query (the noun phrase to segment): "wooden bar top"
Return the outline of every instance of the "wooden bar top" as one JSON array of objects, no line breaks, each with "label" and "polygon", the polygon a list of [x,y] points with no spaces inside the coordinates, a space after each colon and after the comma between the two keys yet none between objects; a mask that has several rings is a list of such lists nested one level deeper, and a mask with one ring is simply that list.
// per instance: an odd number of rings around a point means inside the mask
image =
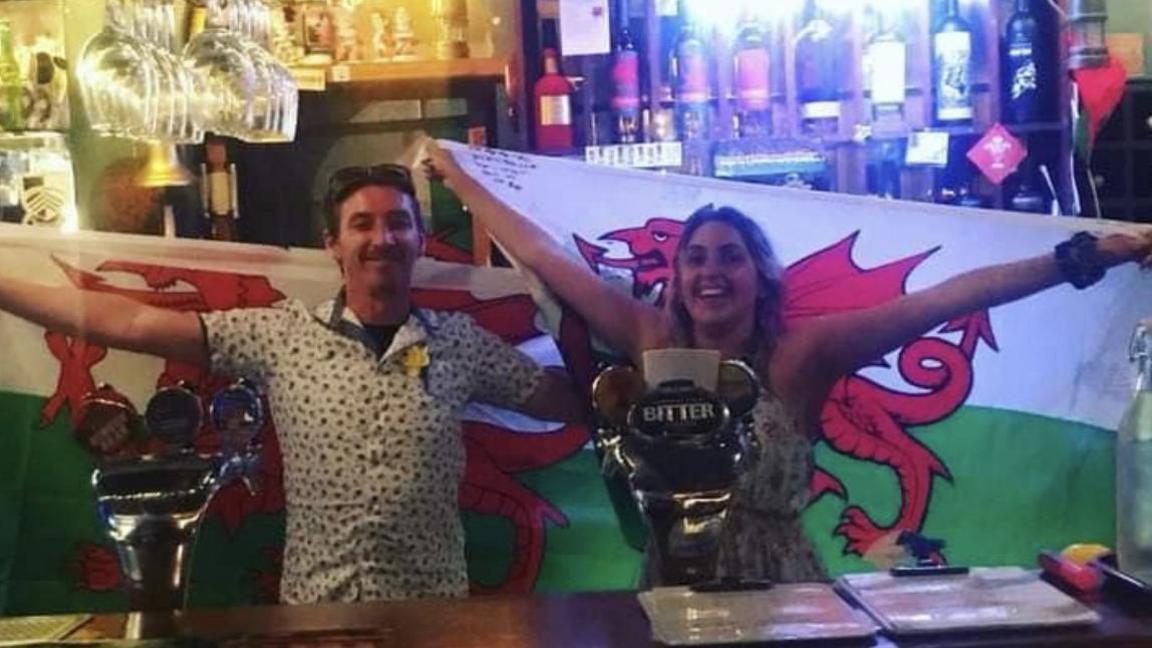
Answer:
[{"label": "wooden bar top", "polygon": [[[657,646],[650,638],[648,621],[633,591],[553,595],[509,596],[476,596],[469,599],[256,607],[186,611],[177,622],[181,635],[236,646],[402,646],[406,648],[451,647],[554,648]],[[1078,597],[1102,615],[1102,622],[1094,626],[1040,631],[958,633],[916,638],[891,638],[880,635],[863,646],[1152,646],[1152,602],[1127,603],[1103,593]],[[116,639],[124,636],[125,614],[99,614],[68,639]]]}]

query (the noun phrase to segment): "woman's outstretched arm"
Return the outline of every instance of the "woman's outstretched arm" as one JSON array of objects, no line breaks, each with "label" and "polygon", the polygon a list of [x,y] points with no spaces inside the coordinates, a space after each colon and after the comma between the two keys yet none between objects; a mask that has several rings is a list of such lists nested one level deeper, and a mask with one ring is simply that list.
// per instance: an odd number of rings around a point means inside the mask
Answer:
[{"label": "woman's outstretched arm", "polygon": [[446,187],[455,193],[469,210],[518,261],[542,279],[546,285],[586,320],[593,331],[612,347],[636,359],[644,349],[667,345],[670,329],[666,316],[662,310],[639,301],[609,285],[584,264],[570,254],[541,227],[497,198],[458,165],[450,152],[430,140],[427,144],[428,159],[424,164],[429,174],[442,179]]},{"label": "woman's outstretched arm", "polygon": [[[929,288],[905,295],[888,303],[872,308],[829,316],[813,322],[811,334],[819,341],[812,347],[826,370],[826,378],[833,380],[851,372],[912,340],[940,324],[957,317],[1014,301],[1042,291],[1067,281],[1054,252],[1027,259],[989,266],[962,273]],[[1096,241],[1097,258],[1102,269],[1132,262],[1147,262],[1152,254],[1152,228],[1136,234],[1111,234]]]}]

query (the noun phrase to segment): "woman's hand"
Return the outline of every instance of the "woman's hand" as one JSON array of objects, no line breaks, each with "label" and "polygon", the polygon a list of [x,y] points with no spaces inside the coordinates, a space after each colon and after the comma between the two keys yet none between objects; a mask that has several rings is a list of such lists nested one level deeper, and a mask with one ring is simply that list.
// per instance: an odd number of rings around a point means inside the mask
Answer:
[{"label": "woman's hand", "polygon": [[1097,243],[1099,252],[1109,265],[1117,265],[1129,262],[1137,262],[1144,268],[1152,268],[1152,227],[1144,227],[1137,230],[1111,234],[1101,237]]},{"label": "woman's hand", "polygon": [[468,176],[456,161],[452,153],[441,147],[435,140],[429,138],[425,141],[424,148],[427,157],[420,163],[428,180],[441,180],[448,189],[455,191],[459,180]]}]

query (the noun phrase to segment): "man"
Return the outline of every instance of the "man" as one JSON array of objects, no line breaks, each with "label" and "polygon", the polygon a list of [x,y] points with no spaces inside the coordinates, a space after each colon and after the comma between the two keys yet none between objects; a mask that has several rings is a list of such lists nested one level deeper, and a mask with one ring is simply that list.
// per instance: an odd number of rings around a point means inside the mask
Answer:
[{"label": "man", "polygon": [[199,314],[158,309],[118,296],[0,280],[0,308],[49,328],[105,345],[208,366],[214,372],[251,378],[265,389],[277,423],[285,468],[287,535],[281,597],[287,603],[465,595],[467,591],[463,531],[455,501],[465,459],[458,415],[468,401],[488,402],[549,420],[578,420],[584,415],[581,400],[563,374],[546,371],[465,316],[414,309],[410,298],[413,265],[424,249],[424,232],[408,169],[392,165],[341,169],[332,176],[326,197],[326,248],[342,270],[343,286],[336,298],[311,312],[297,300],[263,309],[240,309]]}]

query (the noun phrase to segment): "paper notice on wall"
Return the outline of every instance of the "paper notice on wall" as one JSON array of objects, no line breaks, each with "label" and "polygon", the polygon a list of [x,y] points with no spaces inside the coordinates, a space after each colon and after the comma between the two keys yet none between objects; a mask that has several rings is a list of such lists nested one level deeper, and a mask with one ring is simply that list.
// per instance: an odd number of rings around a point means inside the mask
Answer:
[{"label": "paper notice on wall", "polygon": [[905,164],[912,166],[917,165],[943,167],[947,166],[949,145],[949,133],[941,131],[918,131],[910,134],[906,153]]},{"label": "paper notice on wall", "polygon": [[604,54],[610,52],[610,14],[607,0],[559,0],[559,28],[561,52],[565,56]]}]

